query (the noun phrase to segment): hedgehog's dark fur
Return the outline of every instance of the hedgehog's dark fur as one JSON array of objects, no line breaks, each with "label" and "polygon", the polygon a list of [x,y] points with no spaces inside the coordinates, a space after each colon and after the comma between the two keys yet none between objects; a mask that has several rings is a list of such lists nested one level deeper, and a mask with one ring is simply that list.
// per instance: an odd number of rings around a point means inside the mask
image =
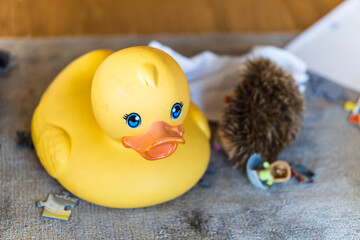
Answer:
[{"label": "hedgehog's dark fur", "polygon": [[271,162],[275,160],[282,150],[296,139],[300,132],[302,123],[302,118],[304,111],[304,104],[303,95],[299,92],[298,88],[291,75],[287,73],[282,69],[269,60],[264,58],[257,58],[259,59],[249,60],[240,70],[243,80],[236,86],[235,91],[224,111],[224,113],[219,125],[219,133],[221,145],[229,157],[234,166],[244,168],[248,159],[253,153],[259,153],[263,160]]}]

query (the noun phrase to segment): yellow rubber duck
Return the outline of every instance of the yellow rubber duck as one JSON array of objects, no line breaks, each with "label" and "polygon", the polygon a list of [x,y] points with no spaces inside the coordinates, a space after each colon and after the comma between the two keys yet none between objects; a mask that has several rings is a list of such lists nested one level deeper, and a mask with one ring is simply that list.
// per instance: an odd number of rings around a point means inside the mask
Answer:
[{"label": "yellow rubber duck", "polygon": [[175,198],[186,192],[198,182],[207,168],[210,156],[209,138],[210,132],[206,118],[200,110],[191,102],[187,80],[179,65],[166,52],[150,47],[139,46],[124,49],[114,53],[107,50],[99,50],[88,53],[69,64],[55,79],[47,89],[34,113],[32,124],[32,137],[36,151],[42,164],[50,175],[55,178],[69,191],[80,198],[98,205],[117,208],[134,208],[155,205]]}]

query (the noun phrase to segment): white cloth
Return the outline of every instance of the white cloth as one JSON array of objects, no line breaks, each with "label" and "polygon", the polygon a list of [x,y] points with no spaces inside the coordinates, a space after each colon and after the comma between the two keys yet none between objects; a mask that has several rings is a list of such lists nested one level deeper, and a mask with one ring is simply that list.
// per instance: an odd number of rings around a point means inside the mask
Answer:
[{"label": "white cloth", "polygon": [[155,41],[150,41],[149,46],[163,50],[175,59],[181,67],[185,74],[189,83],[191,98],[204,112],[206,116],[209,120],[218,121],[222,114],[225,105],[224,100],[224,96],[229,94],[233,91],[236,84],[240,78],[239,68],[247,59],[262,56],[270,59],[292,75],[299,86],[301,92],[305,92],[305,84],[308,79],[306,64],[289,51],[275,47],[269,46],[262,46],[256,47],[248,54],[241,56],[220,56],[208,51],[203,52],[193,57],[189,58],[183,56],[167,46]]}]

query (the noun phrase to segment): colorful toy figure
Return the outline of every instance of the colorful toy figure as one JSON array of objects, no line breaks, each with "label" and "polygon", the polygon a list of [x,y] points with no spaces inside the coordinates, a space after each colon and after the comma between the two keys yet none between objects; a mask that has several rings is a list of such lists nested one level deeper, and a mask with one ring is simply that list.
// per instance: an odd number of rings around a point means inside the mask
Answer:
[{"label": "colorful toy figure", "polygon": [[56,179],[70,192],[80,198],[99,205],[118,208],[132,208],[149,206],[167,201],[179,196],[187,191],[199,181],[208,166],[210,154],[210,130],[206,118],[190,99],[189,87],[185,76],[179,65],[166,53],[157,49],[148,47],[131,47],[114,53],[107,50],[93,51],[75,60],[58,75],[45,92],[34,114],[32,124],[32,136],[35,148],[41,162],[49,174]]},{"label": "colorful toy figure", "polygon": [[291,177],[291,170],[290,166],[287,162],[280,160],[275,161],[271,164],[268,162],[264,162],[258,154],[253,154],[247,162],[247,167],[246,169],[248,177],[250,181],[254,186],[263,190],[267,189],[275,183],[280,183],[287,182]]},{"label": "colorful toy figure", "polygon": [[360,126],[360,97],[356,104],[352,102],[346,102],[344,106],[345,110],[351,112],[349,116],[348,121],[353,124]]},{"label": "colorful toy figure", "polygon": [[273,183],[274,178],[273,177],[270,171],[270,166],[269,162],[264,162],[263,164],[263,168],[265,169],[259,170],[258,169],[258,173],[259,179],[263,182],[267,184],[265,185],[271,186]]}]

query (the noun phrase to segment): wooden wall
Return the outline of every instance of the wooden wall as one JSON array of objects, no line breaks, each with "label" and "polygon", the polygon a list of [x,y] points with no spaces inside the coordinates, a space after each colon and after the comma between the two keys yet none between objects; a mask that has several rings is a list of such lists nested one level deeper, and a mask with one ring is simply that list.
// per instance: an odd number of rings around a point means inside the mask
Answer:
[{"label": "wooden wall", "polygon": [[202,33],[225,32],[235,33],[252,32],[296,31],[305,29],[340,3],[343,0],[0,0],[0,36],[52,36],[75,35],[104,34],[127,34],[131,33],[140,34],[167,33]]}]

